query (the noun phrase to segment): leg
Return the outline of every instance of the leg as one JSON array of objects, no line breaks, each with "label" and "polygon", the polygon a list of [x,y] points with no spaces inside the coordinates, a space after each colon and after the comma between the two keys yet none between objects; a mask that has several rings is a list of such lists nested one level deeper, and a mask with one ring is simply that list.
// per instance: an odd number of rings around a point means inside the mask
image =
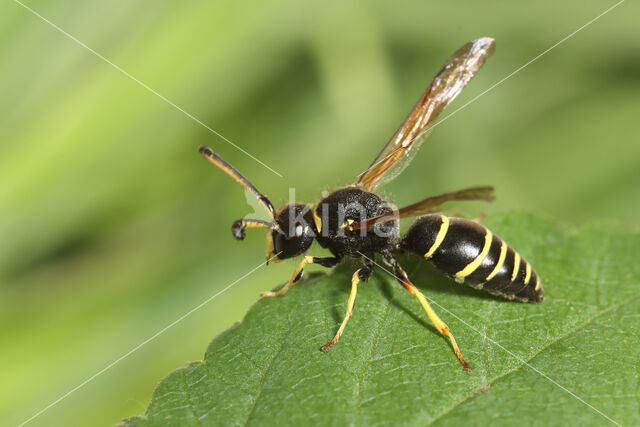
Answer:
[{"label": "leg", "polygon": [[471,368],[462,356],[455,340],[448,327],[438,316],[432,308],[425,297],[409,280],[406,274],[394,258],[389,256],[388,263],[393,267],[396,278],[402,286],[418,299],[429,318],[439,332],[443,335],[448,337],[456,355],[466,370],[470,372]]},{"label": "leg", "polygon": [[367,281],[372,271],[372,265],[368,260],[364,267],[356,271],[352,277],[352,285],[350,295],[348,301],[346,314],[340,327],[333,339],[321,347],[322,352],[326,350],[337,342],[342,334],[347,323],[353,312],[357,291],[357,287],[360,281]]},{"label": "leg", "polygon": [[288,283],[283,288],[275,292],[270,291],[261,293],[261,297],[269,297],[280,296],[287,292],[288,289],[299,281],[302,275],[305,264],[318,264],[330,268],[334,267],[341,261],[341,257],[323,257],[305,256],[295,269]]}]

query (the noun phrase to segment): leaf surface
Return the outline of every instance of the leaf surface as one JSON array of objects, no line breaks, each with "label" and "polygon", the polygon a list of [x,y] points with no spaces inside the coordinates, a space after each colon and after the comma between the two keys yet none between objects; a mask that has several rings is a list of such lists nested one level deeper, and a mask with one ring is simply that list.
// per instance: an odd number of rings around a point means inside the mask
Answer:
[{"label": "leaf surface", "polygon": [[355,264],[344,263],[329,274],[317,273],[300,282],[282,297],[259,300],[249,311],[243,321],[211,341],[203,360],[172,372],[157,386],[145,416],[126,419],[125,425],[326,425],[392,425],[531,424],[640,423],[639,367],[640,333],[640,241],[638,232],[608,225],[592,225],[576,231],[565,229],[539,217],[519,212],[490,218],[484,223],[518,250],[539,272],[547,297],[545,303],[533,305],[502,300],[441,277],[424,261],[408,255],[399,257],[410,277],[425,294],[454,334],[473,372],[465,374],[446,340],[432,327],[418,302],[379,268],[367,283],[360,286],[355,311],[340,341],[325,354],[318,349],[333,336],[343,318]]}]

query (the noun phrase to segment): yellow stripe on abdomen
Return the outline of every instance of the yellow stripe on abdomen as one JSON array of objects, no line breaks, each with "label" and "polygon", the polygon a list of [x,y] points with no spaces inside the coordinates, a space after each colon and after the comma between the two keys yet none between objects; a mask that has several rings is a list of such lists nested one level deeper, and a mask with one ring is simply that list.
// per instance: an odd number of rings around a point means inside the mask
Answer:
[{"label": "yellow stripe on abdomen", "polygon": [[531,277],[531,267],[529,263],[525,261],[526,272],[524,282],[525,285],[528,285],[529,282]]},{"label": "yellow stripe on abdomen", "polygon": [[479,255],[472,261],[460,271],[455,274],[456,279],[462,280],[463,279],[475,271],[485,259],[489,251],[492,241],[493,237],[492,232],[486,229],[485,240],[484,245]]},{"label": "yellow stripe on abdomen", "polygon": [[515,253],[514,263],[514,267],[511,278],[511,282],[513,282],[515,279],[519,271],[521,258],[519,253],[514,251]]},{"label": "yellow stripe on abdomen", "polygon": [[503,241],[502,241],[499,258],[494,268],[491,272],[487,277],[485,281],[487,281],[487,282],[493,278],[498,272],[502,267],[506,258],[507,248],[507,244]]},{"label": "yellow stripe on abdomen", "polygon": [[449,221],[448,217],[440,215],[442,222],[439,230],[436,236],[434,243],[429,250],[425,253],[424,257],[429,259],[442,243],[447,233],[449,226]]}]

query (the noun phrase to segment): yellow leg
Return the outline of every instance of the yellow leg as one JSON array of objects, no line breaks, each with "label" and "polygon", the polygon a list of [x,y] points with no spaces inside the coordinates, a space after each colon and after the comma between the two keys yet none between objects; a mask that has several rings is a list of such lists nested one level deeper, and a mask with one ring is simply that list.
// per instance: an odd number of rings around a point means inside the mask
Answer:
[{"label": "yellow leg", "polygon": [[270,291],[261,293],[261,297],[271,297],[280,296],[287,292],[288,289],[299,281],[302,276],[304,266],[308,264],[319,264],[328,268],[334,267],[336,265],[340,262],[341,258],[337,257],[323,257],[305,256],[303,258],[294,271],[288,283],[283,288],[275,292]]},{"label": "yellow leg", "polygon": [[347,309],[345,317],[342,322],[340,327],[333,339],[329,342],[322,346],[321,350],[326,350],[337,342],[342,334],[347,323],[353,312],[357,292],[357,288],[360,281],[359,272],[360,274],[361,268],[354,273],[352,277],[352,285],[350,295],[348,300]]},{"label": "yellow leg", "polygon": [[409,281],[407,277],[403,273],[401,283],[411,294],[417,297],[428,316],[438,331],[449,338],[455,353],[466,370],[471,372],[471,368],[464,359],[453,336],[448,327],[439,317],[432,308],[423,294]]},{"label": "yellow leg", "polygon": [[286,293],[289,288],[297,283],[300,279],[305,265],[313,263],[313,256],[305,256],[302,260],[298,265],[294,271],[288,283],[282,288],[278,291],[275,292],[271,291],[261,293],[261,297],[271,297],[280,296]]}]

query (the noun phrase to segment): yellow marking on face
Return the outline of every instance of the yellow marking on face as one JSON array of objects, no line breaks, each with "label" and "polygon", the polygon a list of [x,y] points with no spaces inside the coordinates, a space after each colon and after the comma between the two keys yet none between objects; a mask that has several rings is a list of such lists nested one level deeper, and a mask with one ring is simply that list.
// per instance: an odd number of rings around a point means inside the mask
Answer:
[{"label": "yellow marking on face", "polygon": [[538,291],[539,290],[541,286],[540,278],[541,277],[537,276],[536,284],[534,290]]},{"label": "yellow marking on face", "polygon": [[496,265],[489,275],[487,276],[486,281],[488,281],[492,279],[498,272],[502,267],[504,263],[506,256],[507,251],[507,247],[506,242],[502,241],[499,258]]},{"label": "yellow marking on face", "polygon": [[525,261],[526,271],[525,279],[524,280],[524,284],[526,285],[529,283],[531,275],[531,267],[529,263]]},{"label": "yellow marking on face", "polygon": [[318,234],[320,234],[322,229],[322,221],[320,217],[319,215],[318,217],[317,211],[315,208],[313,211],[314,222],[316,226]]},{"label": "yellow marking on face", "polygon": [[515,252],[514,264],[514,268],[512,274],[511,281],[512,283],[515,279],[518,273],[520,267],[520,263],[521,259],[520,254],[517,252]]},{"label": "yellow marking on face", "polygon": [[475,271],[485,259],[489,251],[492,241],[493,237],[492,232],[487,229],[485,229],[486,232],[484,245],[479,255],[462,270],[455,274],[456,279],[462,279],[466,277]]},{"label": "yellow marking on face", "polygon": [[449,227],[449,221],[448,217],[440,215],[442,223],[439,230],[436,236],[434,243],[429,250],[425,253],[424,257],[429,259],[438,248],[440,246],[446,235]]}]

